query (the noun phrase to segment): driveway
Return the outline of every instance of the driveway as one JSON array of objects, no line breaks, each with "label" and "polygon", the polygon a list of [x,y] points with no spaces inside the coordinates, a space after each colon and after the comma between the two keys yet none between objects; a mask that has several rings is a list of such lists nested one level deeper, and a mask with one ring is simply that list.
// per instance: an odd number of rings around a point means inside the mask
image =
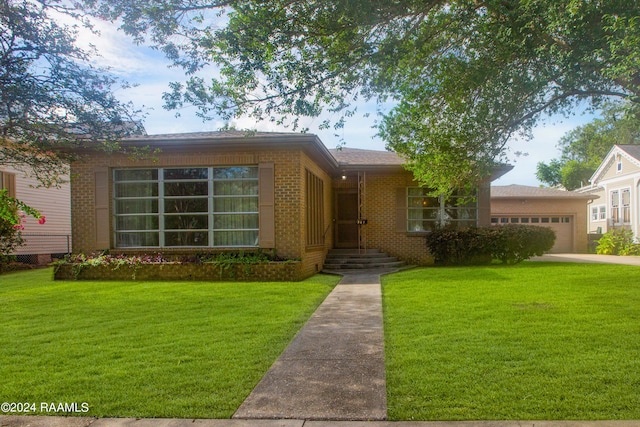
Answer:
[{"label": "driveway", "polygon": [[606,255],[584,254],[546,254],[542,256],[531,258],[531,261],[560,262],[589,263],[614,264],[633,265],[640,266],[640,256],[620,256]]}]

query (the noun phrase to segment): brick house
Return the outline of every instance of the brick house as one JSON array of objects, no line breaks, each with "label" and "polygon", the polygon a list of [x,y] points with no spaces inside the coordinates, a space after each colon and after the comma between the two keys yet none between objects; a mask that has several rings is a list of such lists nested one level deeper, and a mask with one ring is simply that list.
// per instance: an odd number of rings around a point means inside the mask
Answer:
[{"label": "brick house", "polygon": [[[84,151],[80,160],[72,165],[73,252],[90,253],[105,250],[124,252],[193,252],[260,249],[274,251],[281,257],[301,260],[304,277],[323,269],[328,250],[336,248],[353,249],[378,249],[413,264],[428,264],[432,262],[424,243],[423,235],[437,224],[486,225],[490,223],[489,181],[480,187],[475,202],[460,205],[455,197],[449,200],[431,197],[413,179],[412,174],[403,168],[401,159],[395,153],[356,149],[328,150],[316,135],[292,133],[248,133],[227,131],[219,132],[141,136],[130,137],[122,142],[124,146],[160,148],[154,159],[133,160],[126,155]],[[494,179],[511,168],[505,167],[496,171]]]},{"label": "brick house", "polygon": [[588,232],[597,236],[610,230],[620,228],[632,230],[636,239],[640,239],[640,145],[614,145],[590,179],[590,184],[575,191],[594,196],[596,200],[588,206]]},{"label": "brick house", "polygon": [[556,232],[556,241],[550,253],[586,253],[588,249],[587,222],[587,206],[596,196],[569,191],[547,188],[543,188],[519,185],[511,185],[507,186],[492,186],[491,191],[491,224],[495,226],[510,224],[517,224],[549,227]]}]

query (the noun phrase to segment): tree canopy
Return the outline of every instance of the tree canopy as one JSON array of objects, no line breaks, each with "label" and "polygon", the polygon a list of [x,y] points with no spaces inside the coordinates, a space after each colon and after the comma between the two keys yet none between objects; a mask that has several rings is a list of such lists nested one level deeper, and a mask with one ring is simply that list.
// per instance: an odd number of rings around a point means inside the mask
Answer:
[{"label": "tree canopy", "polygon": [[[90,65],[96,51],[78,48],[76,41],[80,25],[89,25],[79,11],[63,0],[0,0],[0,165],[9,165],[35,177],[45,186],[61,184],[63,174],[68,173],[68,163],[72,158],[69,148],[85,144],[111,149],[117,147],[117,139],[137,128],[138,113],[128,104],[121,103],[113,94],[113,89],[122,83],[103,70]],[[65,19],[76,24],[64,25]]]},{"label": "tree canopy", "polygon": [[594,120],[567,133],[560,141],[558,146],[561,150],[561,158],[552,160],[548,163],[538,162],[536,176],[540,181],[551,186],[561,186],[569,190],[573,190],[582,186],[587,185],[590,179],[612,147],[617,144],[640,144],[640,117],[628,113],[624,106],[616,105],[609,105],[604,108],[602,117]]},{"label": "tree canopy", "polygon": [[[539,0],[517,1],[493,0],[266,0],[91,0],[83,2],[92,13],[121,23],[121,27],[139,42],[153,44],[189,74],[185,82],[174,82],[165,97],[167,107],[176,108],[186,104],[198,105],[202,117],[246,115],[296,126],[299,116],[317,116],[324,111],[340,113],[339,120],[322,126],[344,126],[344,119],[353,115],[358,101],[390,102],[394,107],[381,118],[379,130],[388,147],[406,157],[418,180],[445,193],[455,187],[473,185],[488,174],[495,162],[504,159],[507,141],[515,134],[530,135],[531,128],[547,114],[570,113],[582,101],[597,109],[607,100],[625,100],[635,107],[640,99],[640,3],[635,0]],[[218,72],[213,76],[199,73],[205,65],[216,65]]]}]

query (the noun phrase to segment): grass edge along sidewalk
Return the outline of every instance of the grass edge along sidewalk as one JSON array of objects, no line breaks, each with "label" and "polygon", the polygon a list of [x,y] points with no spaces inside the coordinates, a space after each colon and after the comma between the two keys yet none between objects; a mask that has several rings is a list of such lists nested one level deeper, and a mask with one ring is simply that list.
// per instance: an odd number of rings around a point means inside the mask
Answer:
[{"label": "grass edge along sidewalk", "polygon": [[488,267],[416,269],[383,277],[383,297],[389,418],[397,420],[557,420],[640,419],[640,269],[630,266],[536,263],[524,263],[514,267]]},{"label": "grass edge along sidewalk", "polygon": [[339,280],[336,276],[318,275],[303,282],[289,283],[150,282],[52,281],[50,269],[7,274],[0,277],[0,393],[3,402],[87,402],[90,411],[77,415],[101,417],[229,418],[302,326]]}]

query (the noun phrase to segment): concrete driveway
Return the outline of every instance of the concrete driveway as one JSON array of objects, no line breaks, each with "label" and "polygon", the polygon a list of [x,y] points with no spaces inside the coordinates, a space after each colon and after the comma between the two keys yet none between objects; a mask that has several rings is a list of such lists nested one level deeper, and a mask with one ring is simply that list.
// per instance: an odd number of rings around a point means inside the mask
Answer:
[{"label": "concrete driveway", "polygon": [[587,263],[616,264],[640,266],[640,256],[619,256],[607,255],[585,254],[546,254],[542,256],[531,258],[531,261],[560,262]]}]

